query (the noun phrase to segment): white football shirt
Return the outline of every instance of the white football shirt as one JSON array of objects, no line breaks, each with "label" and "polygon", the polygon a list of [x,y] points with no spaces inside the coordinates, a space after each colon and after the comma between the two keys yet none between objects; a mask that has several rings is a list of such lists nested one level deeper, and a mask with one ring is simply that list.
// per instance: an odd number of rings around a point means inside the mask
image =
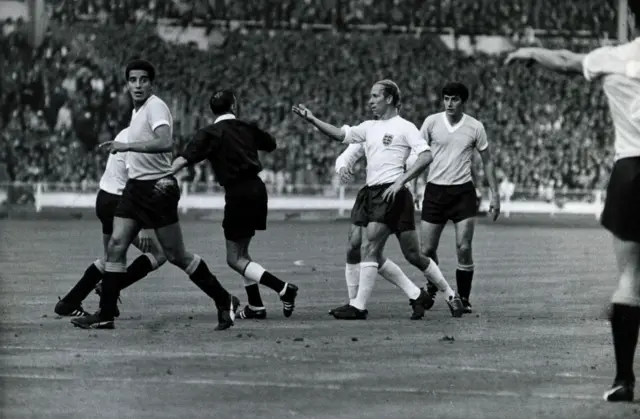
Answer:
[{"label": "white football shirt", "polygon": [[[171,136],[173,135],[173,121],[171,113],[167,105],[161,99],[154,95],[151,95],[138,111],[133,110],[129,130],[128,138],[130,143],[138,143],[152,140],[156,138],[154,130],[160,126],[165,125],[169,125]],[[129,179],[150,180],[158,179],[170,175],[171,171],[173,156],[173,152],[157,153],[148,153],[128,152],[126,160]]]},{"label": "white football shirt", "polygon": [[387,120],[369,120],[353,127],[345,125],[341,128],[345,134],[343,143],[352,144],[362,143],[367,163],[366,185],[370,186],[393,183],[405,172],[405,163],[411,152],[419,154],[430,149],[414,124],[397,115]]},{"label": "white football shirt", "polygon": [[[100,180],[99,185],[100,189],[111,194],[117,195],[121,195],[127,181],[126,157],[127,153],[118,153],[114,154],[109,154],[105,170]],[[128,129],[126,128],[117,134],[114,141],[126,143],[128,140]]]},{"label": "white football shirt", "polygon": [[447,117],[445,112],[430,115],[426,118],[421,128],[421,134],[431,148],[433,160],[429,168],[427,182],[439,185],[459,185],[472,181],[471,168],[474,150],[483,151],[488,148],[487,136],[483,124],[471,116],[464,114],[459,122],[452,126]]},{"label": "white football shirt", "polygon": [[340,169],[347,168],[350,172],[359,159],[364,156],[364,149],[362,144],[349,144],[349,146],[340,154],[336,160],[335,165],[335,172],[339,173]]},{"label": "white football shirt", "polygon": [[601,76],[604,91],[606,95],[614,125],[615,135],[614,147],[616,160],[623,158],[640,156],[640,37],[626,44],[598,48],[586,55],[583,61],[583,71],[587,80],[593,80]]}]

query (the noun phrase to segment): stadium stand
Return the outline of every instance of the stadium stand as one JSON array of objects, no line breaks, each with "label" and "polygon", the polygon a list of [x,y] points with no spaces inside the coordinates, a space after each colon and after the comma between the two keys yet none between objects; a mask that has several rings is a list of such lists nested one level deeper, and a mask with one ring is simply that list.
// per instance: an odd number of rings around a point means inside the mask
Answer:
[{"label": "stadium stand", "polygon": [[[243,116],[254,120],[274,134],[280,143],[277,151],[264,159],[266,179],[280,192],[286,192],[285,184],[332,184],[334,159],[343,147],[332,145],[307,125],[295,121],[290,111],[292,103],[303,102],[334,123],[355,123],[367,117],[366,101],[369,86],[377,79],[394,78],[404,91],[403,115],[419,125],[427,114],[439,111],[439,87],[450,79],[462,80],[471,87],[472,96],[467,112],[483,121],[495,150],[499,174],[521,189],[543,190],[553,184],[554,189],[569,191],[601,188],[611,165],[612,136],[603,93],[571,78],[544,73],[523,77],[521,68],[501,67],[503,56],[477,52],[471,55],[450,50],[433,34],[455,28],[455,34],[494,34],[513,37],[531,28],[563,32],[563,38],[536,40],[561,47],[591,48],[604,33],[615,34],[615,9],[612,1],[561,2],[524,0],[404,0],[374,1],[364,0],[247,1],[244,7],[226,0],[211,0],[191,9],[179,1],[100,0],[52,1],[50,26],[40,47],[30,49],[22,20],[5,19],[2,28],[3,69],[0,90],[1,161],[5,162],[7,174],[12,181],[38,181],[61,182],[85,190],[99,178],[106,157],[95,146],[111,138],[126,124],[132,108],[121,75],[122,62],[142,56],[159,65],[158,93],[173,108],[179,145],[187,140],[195,128],[209,121],[207,102],[209,92],[221,86],[233,86],[242,104]],[[205,52],[193,45],[177,45],[164,42],[156,33],[155,24],[170,19],[186,27],[193,21],[228,21],[220,47]],[[347,30],[350,24],[407,25],[409,33]],[[213,183],[206,165],[185,174],[186,180]],[[331,24],[346,30],[314,31],[299,26],[303,23]],[[234,25],[232,20],[262,21],[267,29],[248,29],[249,25]],[[423,25],[429,30],[417,36],[409,29]]]}]

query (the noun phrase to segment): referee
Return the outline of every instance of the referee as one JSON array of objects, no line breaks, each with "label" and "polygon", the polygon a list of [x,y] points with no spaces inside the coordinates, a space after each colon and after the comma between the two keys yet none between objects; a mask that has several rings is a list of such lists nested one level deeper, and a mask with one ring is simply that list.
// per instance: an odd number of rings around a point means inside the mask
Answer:
[{"label": "referee", "polygon": [[183,152],[173,163],[173,174],[188,166],[208,159],[218,182],[225,190],[224,220],[222,224],[226,241],[227,262],[230,267],[244,277],[244,284],[248,299],[248,305],[237,313],[238,318],[263,319],[267,317],[266,309],[261,298],[258,284],[262,284],[278,293],[283,304],[283,315],[289,318],[293,312],[298,289],[295,285],[286,283],[264,269],[260,264],[253,262],[249,254],[249,245],[257,230],[266,230],[268,207],[268,198],[265,185],[258,175],[262,168],[259,158],[258,151],[272,152],[277,146],[274,138],[254,125],[236,118],[237,110],[237,102],[233,92],[226,90],[221,90],[214,93],[210,100],[210,107],[215,119],[214,123],[199,130]]}]

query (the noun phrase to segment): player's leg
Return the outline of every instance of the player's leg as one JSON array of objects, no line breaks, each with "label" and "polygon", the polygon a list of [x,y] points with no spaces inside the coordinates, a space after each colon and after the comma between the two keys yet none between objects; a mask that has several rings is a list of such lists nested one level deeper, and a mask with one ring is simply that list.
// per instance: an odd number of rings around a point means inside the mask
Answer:
[{"label": "player's leg", "polygon": [[[167,261],[166,257],[155,232],[153,231],[147,231],[146,233],[150,235],[151,246],[149,250],[136,258],[127,268],[127,276],[120,285],[120,291],[132,285],[160,267]],[[132,244],[137,248],[141,249],[139,236],[136,236]]]},{"label": "player's leg", "polygon": [[632,401],[634,396],[635,378],[633,367],[635,353],[640,326],[640,243],[625,241],[614,237],[614,248],[618,266],[619,276],[618,286],[612,297],[612,308],[610,312],[610,318],[616,363],[616,374],[612,388],[605,393],[604,398],[608,401]]},{"label": "player's leg", "polygon": [[[439,265],[439,260],[437,253],[442,232],[448,220],[447,210],[449,205],[449,197],[444,186],[427,183],[424,189],[421,216],[421,252],[429,258]],[[431,282],[427,281],[425,288],[430,295],[434,298],[438,290],[437,286]]]},{"label": "player's leg", "polygon": [[238,311],[237,316],[244,319],[262,319],[266,318],[266,310],[260,293],[258,281],[250,279],[246,276],[246,270],[252,260],[249,254],[248,250],[251,239],[251,236],[243,239],[239,238],[232,240],[226,239],[226,250],[227,264],[234,270],[243,276],[245,290],[248,299],[248,303],[242,310]]},{"label": "player's leg", "polygon": [[102,291],[100,295],[100,308],[98,312],[90,316],[78,319],[73,319],[72,323],[76,326],[84,328],[105,329],[112,329],[114,326],[114,319],[118,313],[117,301],[119,296],[119,285],[123,280],[126,275],[126,256],[128,248],[140,229],[138,221],[133,218],[127,218],[116,216],[113,221],[113,232],[108,242],[105,263],[105,270],[102,282]]},{"label": "player's leg", "polygon": [[[399,218],[398,226],[396,229],[400,243],[400,247],[407,261],[420,270],[427,280],[427,284],[433,284],[436,288],[444,293],[446,302],[454,317],[460,317],[462,314],[462,303],[460,299],[449,285],[436,262],[421,252],[415,222],[415,211],[412,205],[413,199],[408,191],[404,190],[395,196],[397,201],[404,199],[404,210]],[[430,309],[433,303],[435,293],[431,294],[427,292],[420,300],[425,309]]]},{"label": "player's leg", "polygon": [[120,195],[109,194],[101,189],[96,196],[95,210],[97,218],[100,220],[102,228],[103,256],[92,263],[87,267],[82,277],[70,291],[56,304],[55,311],[58,315],[69,316],[82,316],[89,315],[82,309],[82,303],[91,292],[102,279],[105,270],[104,263],[104,255],[106,255],[107,247],[110,238],[113,231],[113,221],[116,209],[120,199]]},{"label": "player's leg", "polygon": [[382,252],[388,238],[391,233],[390,227],[380,222],[369,222],[364,232],[362,242],[361,250],[362,260],[360,264],[359,286],[356,297],[350,301],[349,308],[342,311],[333,312],[334,317],[338,319],[347,319],[351,320],[360,319],[366,319],[367,315],[366,309],[368,301],[372,293],[378,273],[379,265],[379,261],[382,257]]},{"label": "player's leg", "polygon": [[474,264],[472,252],[472,244],[475,228],[475,219],[478,210],[477,201],[477,194],[473,184],[471,182],[455,187],[459,189],[454,195],[455,198],[452,203],[449,210],[449,217],[454,224],[455,228],[457,259],[457,267],[456,272],[457,288],[465,307],[465,312],[471,313],[471,306],[469,300],[474,272]]},{"label": "player's leg", "polygon": [[[91,292],[103,278],[104,270],[104,257],[101,257],[89,265],[80,279],[71,289],[67,294],[58,301],[54,309],[55,313],[61,316],[66,316],[77,317],[90,315],[82,308],[82,303]],[[106,254],[107,245],[111,235],[111,231],[109,234],[103,234],[103,243],[104,253]]]},{"label": "player's leg", "polygon": [[349,300],[354,299],[357,294],[359,281],[361,254],[360,249],[362,242],[363,227],[351,223],[349,229],[346,254],[345,277]]},{"label": "player's leg", "polygon": [[180,224],[178,222],[155,229],[159,241],[169,262],[181,269],[188,275],[192,282],[198,286],[203,292],[213,299],[218,310],[218,325],[215,330],[223,330],[232,326],[236,311],[239,301],[228,292],[218,280],[216,276],[212,274],[204,260],[198,255],[188,252],[185,247]]},{"label": "player's leg", "polygon": [[465,313],[471,313],[472,311],[470,302],[469,302],[474,272],[474,262],[472,252],[472,245],[475,228],[475,217],[471,217],[454,223],[456,244],[457,262],[456,275],[457,289],[464,305]]}]

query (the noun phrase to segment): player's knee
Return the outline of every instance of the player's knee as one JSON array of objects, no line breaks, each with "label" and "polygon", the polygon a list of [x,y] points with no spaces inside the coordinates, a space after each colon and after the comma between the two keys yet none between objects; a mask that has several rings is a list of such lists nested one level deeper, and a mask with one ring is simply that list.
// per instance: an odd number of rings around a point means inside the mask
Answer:
[{"label": "player's knee", "polygon": [[188,260],[187,256],[184,252],[174,249],[166,249],[165,252],[166,260],[170,263],[184,270],[189,264],[190,260]]},{"label": "player's knee", "polygon": [[382,246],[376,241],[368,241],[362,244],[360,248],[361,259],[368,261],[377,261],[381,256],[382,250]]},{"label": "player's knee", "polygon": [[152,254],[156,260],[158,264],[158,268],[159,267],[163,265],[167,262],[167,257],[166,257],[164,252],[160,251],[161,252],[152,252]]},{"label": "player's knee", "polygon": [[416,248],[412,248],[412,249],[403,250],[403,254],[406,260],[411,264],[415,266],[417,266],[421,264],[421,259],[422,261],[423,256],[420,251]]},{"label": "player's knee", "polygon": [[421,253],[425,256],[435,260],[437,257],[437,250],[436,248],[431,246],[426,245],[421,247]]},{"label": "player's knee", "polygon": [[244,262],[245,259],[239,255],[235,254],[228,254],[226,259],[227,263],[228,266],[233,270],[237,272],[241,273],[242,270],[245,265],[246,267],[246,262]]},{"label": "player's knee", "polygon": [[471,255],[472,251],[472,247],[471,242],[467,241],[461,241],[463,242],[456,243],[456,250],[458,255],[460,256],[464,256]]},{"label": "player's knee", "polygon": [[109,240],[107,247],[107,254],[108,258],[112,260],[115,258],[117,259],[126,255],[127,248],[127,244],[125,240],[121,238],[116,236],[112,236]]}]

